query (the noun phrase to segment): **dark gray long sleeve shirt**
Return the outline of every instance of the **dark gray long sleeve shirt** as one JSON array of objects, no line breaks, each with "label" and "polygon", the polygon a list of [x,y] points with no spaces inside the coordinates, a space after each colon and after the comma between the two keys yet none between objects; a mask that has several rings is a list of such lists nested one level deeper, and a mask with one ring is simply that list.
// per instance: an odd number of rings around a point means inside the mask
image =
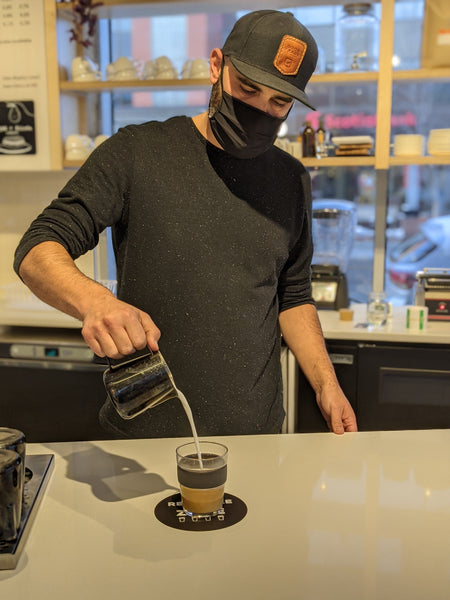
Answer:
[{"label": "dark gray long sleeve shirt", "polygon": [[[178,388],[182,390],[191,406],[200,436],[279,432],[283,418],[278,315],[281,310],[307,303],[311,304],[310,263],[312,254],[310,178],[302,164],[276,147],[253,159],[237,159],[207,142],[188,118],[176,117],[166,121],[126,127],[102,144],[78,171],[48,208],[32,223],[16,251],[15,270],[31,247],[47,239],[61,243],[74,259],[96,246],[100,232],[111,225],[117,267],[118,297],[147,312],[161,330],[160,349],[171,370]],[[108,405],[102,417],[131,437],[189,436],[189,423],[178,401],[167,402],[130,421],[122,421]]]}]

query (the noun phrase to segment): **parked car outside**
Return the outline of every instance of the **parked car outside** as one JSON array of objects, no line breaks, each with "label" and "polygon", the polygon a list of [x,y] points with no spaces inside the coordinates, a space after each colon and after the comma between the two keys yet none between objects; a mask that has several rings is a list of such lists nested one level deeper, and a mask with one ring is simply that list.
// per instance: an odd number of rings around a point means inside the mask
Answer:
[{"label": "parked car outside", "polygon": [[416,273],[426,268],[450,268],[450,215],[431,218],[422,224],[417,232],[409,236],[391,249],[387,256],[386,263],[386,270],[390,281],[393,285],[393,291],[404,299],[404,303],[412,303],[414,298],[414,288],[416,281]]}]

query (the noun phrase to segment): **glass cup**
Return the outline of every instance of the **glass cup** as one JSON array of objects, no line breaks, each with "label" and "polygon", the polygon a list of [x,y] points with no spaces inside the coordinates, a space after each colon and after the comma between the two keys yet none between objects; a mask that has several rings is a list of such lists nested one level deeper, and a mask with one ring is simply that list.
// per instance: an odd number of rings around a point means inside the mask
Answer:
[{"label": "glass cup", "polygon": [[227,469],[228,447],[215,442],[199,441],[201,460],[198,455],[197,447],[194,442],[184,444],[176,449],[177,467],[177,474],[180,487],[182,505],[183,509],[188,516],[203,517],[217,515],[223,506],[224,490],[227,477]]},{"label": "glass cup", "polygon": [[0,541],[11,541],[16,539],[20,526],[23,497],[24,481],[22,459],[18,453],[7,449],[0,449]]},{"label": "glass cup", "polygon": [[386,297],[384,292],[371,292],[367,304],[367,320],[371,325],[381,326],[385,324],[388,316],[389,307],[387,302]]},{"label": "glass cup", "polygon": [[26,437],[24,433],[17,429],[6,427],[0,427],[0,450],[10,450],[19,454],[21,461],[22,479],[25,480],[26,443]]}]

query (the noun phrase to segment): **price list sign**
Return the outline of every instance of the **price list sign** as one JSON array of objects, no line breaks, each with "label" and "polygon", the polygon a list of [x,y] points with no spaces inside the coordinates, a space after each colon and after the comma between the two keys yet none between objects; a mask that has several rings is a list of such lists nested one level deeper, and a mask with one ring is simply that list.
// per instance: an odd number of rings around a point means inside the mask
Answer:
[{"label": "price list sign", "polygon": [[3,0],[0,4],[1,8],[1,17],[0,30],[10,28],[31,26],[31,13],[30,8],[31,0],[27,1],[16,1],[18,0],[11,1]]},{"label": "price list sign", "polygon": [[0,0],[0,170],[47,169],[49,165],[48,97],[47,86],[44,0]]}]

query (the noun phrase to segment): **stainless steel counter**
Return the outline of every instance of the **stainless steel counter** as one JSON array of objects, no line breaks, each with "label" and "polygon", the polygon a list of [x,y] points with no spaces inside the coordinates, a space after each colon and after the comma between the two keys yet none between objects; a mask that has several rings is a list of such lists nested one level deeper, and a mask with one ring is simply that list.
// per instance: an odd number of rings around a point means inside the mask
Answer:
[{"label": "stainless steel counter", "polygon": [[1,596],[18,600],[103,599],[211,600],[304,600],[448,600],[450,588],[450,430],[349,433],[348,435],[306,434],[217,438],[227,444],[230,452],[227,491],[245,501],[249,511],[241,521],[225,529],[213,531],[181,531],[162,524],[154,515],[156,504],[176,492],[175,448],[182,440],[171,439],[40,444],[28,445],[28,453],[55,454],[55,467],[19,563],[14,571],[0,571]]}]

